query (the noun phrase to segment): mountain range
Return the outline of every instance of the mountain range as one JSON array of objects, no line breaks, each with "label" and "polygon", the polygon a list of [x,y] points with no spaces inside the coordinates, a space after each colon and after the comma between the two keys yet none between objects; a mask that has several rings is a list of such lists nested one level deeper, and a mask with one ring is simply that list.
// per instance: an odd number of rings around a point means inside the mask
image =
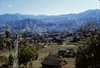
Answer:
[{"label": "mountain range", "polygon": [[45,15],[36,15],[38,16],[32,15],[27,15],[17,14],[19,13],[15,14],[6,14],[0,15],[0,32],[3,32],[7,29],[9,29],[14,32],[23,32],[27,31],[38,32],[50,32],[54,31],[55,33],[55,31],[59,32],[59,31],[61,32],[74,31],[80,28],[81,26],[86,24],[87,23],[94,21],[100,22],[100,10],[98,9],[94,9],[96,10],[87,10],[87,11],[76,14],[71,14],[57,15],[53,15],[49,16]]}]

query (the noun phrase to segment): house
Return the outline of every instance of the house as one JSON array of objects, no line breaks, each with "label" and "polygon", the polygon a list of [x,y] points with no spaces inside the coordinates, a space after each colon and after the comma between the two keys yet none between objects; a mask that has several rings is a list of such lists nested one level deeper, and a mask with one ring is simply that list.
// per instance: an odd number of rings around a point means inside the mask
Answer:
[{"label": "house", "polygon": [[59,50],[57,54],[60,56],[65,57],[69,57],[67,58],[71,57],[75,57],[75,51],[72,49],[68,49],[66,50]]},{"label": "house", "polygon": [[56,58],[46,58],[42,61],[41,65],[42,63],[42,68],[67,68],[67,61]]},{"label": "house", "polygon": [[59,50],[58,53],[59,56],[64,56],[64,55],[66,51],[67,50]]}]

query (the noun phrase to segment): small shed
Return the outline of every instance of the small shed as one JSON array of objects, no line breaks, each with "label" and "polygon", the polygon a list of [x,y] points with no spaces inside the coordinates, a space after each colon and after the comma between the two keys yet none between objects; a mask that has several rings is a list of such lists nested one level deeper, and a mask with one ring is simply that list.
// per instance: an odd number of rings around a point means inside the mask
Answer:
[{"label": "small shed", "polygon": [[42,62],[42,68],[67,68],[67,61],[56,58],[45,58]]}]

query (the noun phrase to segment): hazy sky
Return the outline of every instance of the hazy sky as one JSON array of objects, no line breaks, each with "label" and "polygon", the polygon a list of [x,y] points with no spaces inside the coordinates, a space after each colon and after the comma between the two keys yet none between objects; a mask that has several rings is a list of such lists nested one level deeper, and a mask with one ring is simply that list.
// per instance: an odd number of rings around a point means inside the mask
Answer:
[{"label": "hazy sky", "polygon": [[77,13],[82,12],[89,9],[100,9],[100,1],[98,0],[1,0],[0,3],[0,14],[10,13],[11,14],[17,13],[26,14],[41,15],[39,14],[44,15],[55,15],[64,14],[73,13]]}]

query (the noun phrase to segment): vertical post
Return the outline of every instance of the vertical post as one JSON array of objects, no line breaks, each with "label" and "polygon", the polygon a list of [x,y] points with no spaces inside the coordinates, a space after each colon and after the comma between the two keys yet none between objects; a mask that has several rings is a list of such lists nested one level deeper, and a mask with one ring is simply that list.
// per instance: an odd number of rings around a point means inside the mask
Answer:
[{"label": "vertical post", "polygon": [[18,68],[18,35],[16,35],[16,38],[14,42],[14,57],[13,68]]},{"label": "vertical post", "polygon": [[29,68],[33,68],[32,63],[32,59],[31,57],[29,64]]}]

